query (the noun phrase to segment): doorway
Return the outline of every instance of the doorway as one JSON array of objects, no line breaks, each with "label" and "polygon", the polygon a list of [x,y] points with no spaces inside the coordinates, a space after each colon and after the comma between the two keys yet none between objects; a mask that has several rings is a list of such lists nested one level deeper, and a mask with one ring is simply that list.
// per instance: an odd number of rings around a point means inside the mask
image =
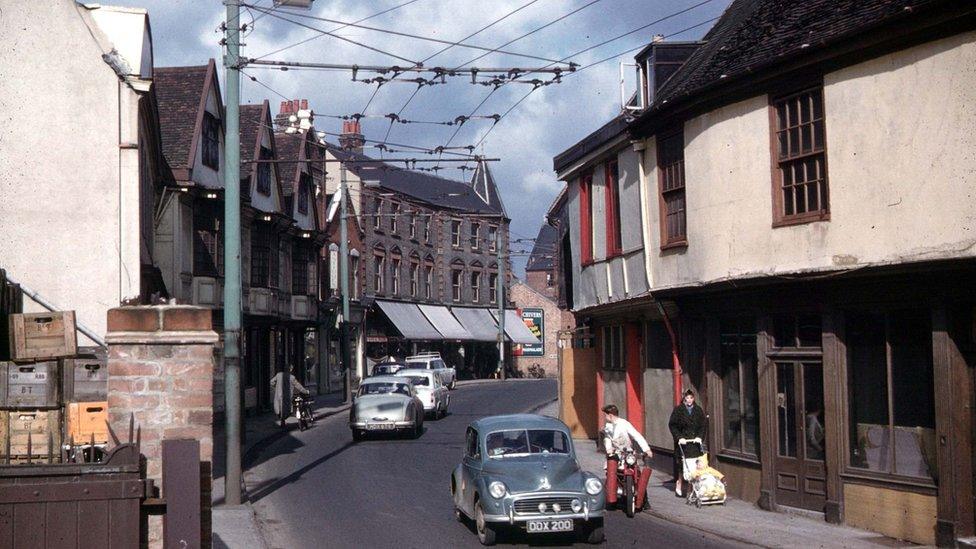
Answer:
[{"label": "doorway", "polygon": [[776,371],[776,416],[777,444],[775,485],[777,503],[816,511],[823,511],[826,495],[826,481],[823,391],[823,362],[807,360],[787,361],[778,360],[774,362]]}]

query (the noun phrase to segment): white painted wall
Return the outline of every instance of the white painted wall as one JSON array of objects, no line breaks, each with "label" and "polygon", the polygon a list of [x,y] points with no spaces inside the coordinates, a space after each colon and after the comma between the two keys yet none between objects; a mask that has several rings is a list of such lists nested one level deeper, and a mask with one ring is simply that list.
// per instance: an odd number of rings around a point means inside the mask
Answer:
[{"label": "white painted wall", "polygon": [[[119,143],[138,143],[137,96],[102,59],[102,51],[72,0],[44,0],[33,2],[5,2],[0,27],[0,111],[0,267],[59,307],[76,310],[78,321],[104,335],[107,309],[118,305],[121,299],[138,293],[140,279],[138,205],[131,210],[138,186],[138,148],[122,154]],[[88,345],[87,338],[80,337],[79,344]],[[27,309],[35,309],[28,299]]]},{"label": "white painted wall", "polygon": [[[976,256],[976,33],[970,32],[884,56],[825,75],[824,85],[831,220],[772,229],[772,220],[768,101],[766,95],[751,98],[691,119],[684,125],[689,248],[681,253],[652,252],[651,269],[656,289],[762,275]],[[652,249],[660,242],[657,201],[658,184],[651,141],[645,159],[651,218],[649,225]]]}]

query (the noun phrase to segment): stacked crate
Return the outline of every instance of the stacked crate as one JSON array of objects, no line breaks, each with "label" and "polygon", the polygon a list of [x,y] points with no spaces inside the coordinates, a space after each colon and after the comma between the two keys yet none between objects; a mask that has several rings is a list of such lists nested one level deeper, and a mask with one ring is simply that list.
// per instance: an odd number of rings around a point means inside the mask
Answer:
[{"label": "stacked crate", "polygon": [[74,356],[77,350],[74,311],[44,313],[12,314],[9,318],[10,361],[0,363],[0,463],[48,463],[60,461],[63,432],[63,416],[61,383],[63,358]]},{"label": "stacked crate", "polygon": [[95,352],[80,351],[76,357],[63,360],[62,394],[67,418],[66,429],[66,448],[73,461],[96,461],[109,441],[107,389],[108,375],[106,355],[102,348]]}]

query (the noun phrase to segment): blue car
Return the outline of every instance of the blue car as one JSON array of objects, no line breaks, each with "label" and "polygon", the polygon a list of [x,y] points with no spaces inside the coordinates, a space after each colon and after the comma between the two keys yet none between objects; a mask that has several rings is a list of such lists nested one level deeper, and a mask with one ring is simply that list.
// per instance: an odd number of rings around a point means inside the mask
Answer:
[{"label": "blue car", "polygon": [[531,536],[559,533],[572,533],[591,543],[601,543],[604,539],[603,523],[605,508],[605,499],[602,480],[593,475],[581,470],[575,455],[571,433],[564,423],[552,417],[528,414],[488,416],[468,425],[463,459],[452,474],[451,489],[457,518],[474,520],[480,543],[487,545],[495,544],[497,533],[504,528],[523,531]]}]

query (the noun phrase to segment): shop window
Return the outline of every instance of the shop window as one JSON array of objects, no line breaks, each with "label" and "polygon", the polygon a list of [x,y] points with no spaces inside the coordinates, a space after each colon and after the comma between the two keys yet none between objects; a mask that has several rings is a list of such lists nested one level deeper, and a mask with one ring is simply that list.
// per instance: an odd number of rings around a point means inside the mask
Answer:
[{"label": "shop window", "polygon": [[845,330],[848,353],[849,459],[852,468],[898,476],[937,480],[935,425],[935,402],[931,322],[927,311],[900,311],[883,314],[852,314],[847,316]]},{"label": "shop window", "polygon": [[795,315],[776,315],[773,320],[773,331],[774,347],[781,348],[822,348],[822,333],[821,316],[817,314],[803,314]]},{"label": "shop window", "polygon": [[753,457],[758,457],[759,449],[759,401],[755,320],[751,318],[739,318],[737,319],[721,319],[720,324],[720,357],[722,388],[723,432],[721,438],[723,452],[742,454]]},{"label": "shop window", "polygon": [[603,368],[610,370],[625,370],[624,331],[623,326],[608,326],[603,328]]}]

